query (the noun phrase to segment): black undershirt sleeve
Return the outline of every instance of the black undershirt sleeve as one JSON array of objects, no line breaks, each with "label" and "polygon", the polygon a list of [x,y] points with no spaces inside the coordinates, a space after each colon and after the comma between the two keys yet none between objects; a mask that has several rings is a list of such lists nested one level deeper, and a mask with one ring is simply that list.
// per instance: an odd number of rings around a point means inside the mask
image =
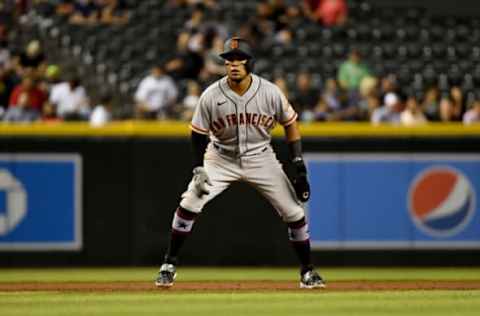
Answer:
[{"label": "black undershirt sleeve", "polygon": [[288,143],[290,155],[292,160],[293,160],[297,158],[301,158],[302,156],[302,147],[301,140],[298,140]]},{"label": "black undershirt sleeve", "polygon": [[200,134],[196,132],[192,131],[191,136],[192,147],[193,153],[193,168],[200,166],[203,166],[204,160],[204,156],[207,146],[209,142],[209,137],[206,135]]}]

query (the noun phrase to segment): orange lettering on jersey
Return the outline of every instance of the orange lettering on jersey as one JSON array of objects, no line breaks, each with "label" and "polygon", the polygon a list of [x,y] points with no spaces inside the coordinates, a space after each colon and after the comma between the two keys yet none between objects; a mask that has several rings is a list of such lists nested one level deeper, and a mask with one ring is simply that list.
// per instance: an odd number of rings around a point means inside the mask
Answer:
[{"label": "orange lettering on jersey", "polygon": [[216,134],[216,132],[217,132],[215,127],[213,123],[212,122],[209,126],[209,129],[213,132],[211,133]]},{"label": "orange lettering on jersey", "polygon": [[262,114],[261,117],[260,121],[260,125],[265,126],[265,124],[266,116]]},{"label": "orange lettering on jersey", "polygon": [[251,121],[252,115],[253,114],[249,113],[244,114],[246,115],[246,124],[251,124]]},{"label": "orange lettering on jersey", "polygon": [[233,125],[231,121],[231,115],[226,115],[226,119],[228,123],[229,126],[232,126]]},{"label": "orange lettering on jersey", "polygon": [[218,120],[219,124],[223,127],[221,128],[225,128],[226,127],[226,123],[225,122],[222,118],[218,118]]},{"label": "orange lettering on jersey", "polygon": [[219,122],[215,121],[214,120],[213,124],[216,130],[218,130],[222,128],[221,124]]},{"label": "orange lettering on jersey", "polygon": [[238,125],[238,119],[236,114],[231,114],[231,118],[233,126],[234,125]]},{"label": "orange lettering on jersey", "polygon": [[244,117],[243,113],[240,113],[239,116],[239,124],[241,125],[245,124]]},{"label": "orange lettering on jersey", "polygon": [[265,126],[266,128],[270,128],[273,123],[273,117],[268,117],[267,121],[265,122]]},{"label": "orange lettering on jersey", "polygon": [[253,125],[257,125],[258,123],[258,122],[254,120],[256,119],[258,115],[257,113],[253,113],[252,118],[251,124]]}]

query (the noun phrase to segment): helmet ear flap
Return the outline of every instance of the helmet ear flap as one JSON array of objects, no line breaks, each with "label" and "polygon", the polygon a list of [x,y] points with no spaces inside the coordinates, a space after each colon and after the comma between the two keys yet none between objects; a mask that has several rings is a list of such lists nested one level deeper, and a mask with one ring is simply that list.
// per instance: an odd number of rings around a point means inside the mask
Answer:
[{"label": "helmet ear flap", "polygon": [[249,58],[246,64],[246,69],[248,73],[249,73],[253,72],[254,68],[255,62],[254,58],[250,58],[250,60]]}]

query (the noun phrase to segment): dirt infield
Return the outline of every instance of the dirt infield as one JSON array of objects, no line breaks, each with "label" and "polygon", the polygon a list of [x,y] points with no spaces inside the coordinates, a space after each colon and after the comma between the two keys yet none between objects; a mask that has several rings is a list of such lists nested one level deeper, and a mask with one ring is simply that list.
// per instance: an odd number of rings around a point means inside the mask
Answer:
[{"label": "dirt infield", "polygon": [[[173,287],[166,289],[160,289],[155,287],[152,282],[93,282],[63,283],[33,282],[25,283],[21,282],[13,283],[0,283],[0,291],[14,292],[15,291],[39,291],[84,292],[109,292],[132,291],[156,291],[177,293],[180,292],[194,292],[198,291],[207,292],[252,292],[265,291],[267,292],[299,290],[297,282],[288,281],[273,281],[269,281],[215,282],[177,282]],[[415,281],[337,281],[329,282],[326,289],[320,291],[378,291],[401,290],[480,290],[480,280],[470,281],[432,281],[419,280]]]}]

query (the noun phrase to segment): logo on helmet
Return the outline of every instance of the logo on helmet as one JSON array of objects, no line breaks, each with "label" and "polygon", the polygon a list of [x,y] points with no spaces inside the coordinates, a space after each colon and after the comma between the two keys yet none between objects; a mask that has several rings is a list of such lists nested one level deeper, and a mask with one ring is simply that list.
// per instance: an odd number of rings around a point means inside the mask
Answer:
[{"label": "logo on helmet", "polygon": [[475,209],[475,192],[468,178],[461,171],[445,166],[436,166],[423,171],[414,179],[410,185],[408,197],[409,214],[416,226],[425,233],[433,237],[449,237],[459,233],[465,228],[473,216]]},{"label": "logo on helmet", "polygon": [[233,49],[238,49],[239,47],[239,40],[235,38],[233,38],[230,43],[230,48]]}]

